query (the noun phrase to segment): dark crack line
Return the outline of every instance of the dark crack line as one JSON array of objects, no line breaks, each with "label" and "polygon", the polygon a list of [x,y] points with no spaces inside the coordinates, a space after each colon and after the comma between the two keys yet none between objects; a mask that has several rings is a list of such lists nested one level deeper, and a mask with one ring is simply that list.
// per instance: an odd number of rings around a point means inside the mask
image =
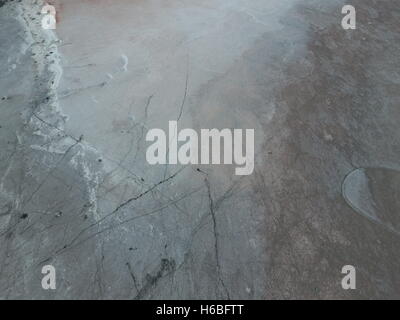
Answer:
[{"label": "dark crack line", "polygon": [[[135,216],[125,220],[112,226],[107,227],[101,230],[90,235],[78,242],[76,242],[80,237],[83,234],[88,230],[95,226],[99,225],[103,221],[114,214],[123,207],[120,206],[116,209],[102,218],[98,221],[92,224],[85,228],[81,231],[70,242],[59,249],[51,256],[39,262],[39,265],[49,260],[53,257],[65,252],[66,251],[78,246],[102,233],[112,230],[125,224],[137,219],[157,213],[197,192],[201,189],[194,189],[192,192],[186,194],[179,198],[167,203],[164,205],[156,209],[141,215]],[[174,177],[181,172],[185,168],[183,168],[167,179],[160,182],[164,183],[168,181]],[[146,193],[151,192],[149,191],[155,187],[151,188],[146,192],[142,193],[142,197]],[[159,183],[154,186],[158,186],[161,184]],[[124,205],[127,205],[126,201]]]},{"label": "dark crack line", "polygon": [[[184,95],[183,96],[179,114],[177,118],[177,123],[180,120],[183,114],[184,109],[186,101],[188,91],[189,73],[189,58],[187,58],[186,76],[185,85]],[[165,164],[164,173],[164,178],[166,177],[168,169],[168,164]],[[167,154],[169,154],[169,147],[170,143],[172,140],[170,138],[170,140],[167,147]],[[172,137],[175,138],[177,137]]]},{"label": "dark crack line", "polygon": [[213,224],[213,231],[215,240],[214,244],[216,261],[219,280],[226,294],[228,300],[230,300],[230,296],[229,291],[228,291],[223,279],[222,276],[221,268],[219,254],[219,244],[218,231],[216,218],[215,211],[214,203],[211,192],[211,187],[207,176],[206,175],[205,181],[207,189],[209,201],[210,213],[212,218]]},{"label": "dark crack line", "polygon": [[185,84],[185,88],[183,97],[182,102],[180,109],[180,111],[177,120],[178,122],[181,118],[184,110],[184,108],[186,101],[188,90],[189,71],[189,61],[187,61],[186,76]]},{"label": "dark crack line", "polygon": [[34,112],[31,114],[40,121],[46,125],[64,134],[64,137],[68,137],[75,141],[76,142],[80,142],[81,138],[78,139],[74,137],[73,136],[66,133],[65,130],[62,129],[46,121],[39,116]]},{"label": "dark crack line", "polygon": [[152,100],[154,96],[154,94],[150,96],[149,95],[145,109],[145,119],[149,118],[148,117],[148,110]]},{"label": "dark crack line", "polygon": [[145,278],[146,282],[138,292],[136,296],[135,295],[134,300],[140,300],[147,294],[149,290],[157,286],[158,282],[162,279],[172,274],[176,271],[176,267],[175,262],[173,259],[167,260],[169,259],[162,259],[160,265],[159,269],[154,276],[150,274],[147,274]]},{"label": "dark crack line", "polygon": [[60,93],[59,98],[59,99],[63,99],[72,95],[81,93],[82,92],[86,90],[88,90],[96,88],[101,88],[107,85],[107,83],[108,82],[104,81],[103,82],[85,87],[76,89],[66,90]]},{"label": "dark crack line", "polygon": [[176,173],[152,186],[152,187],[148,189],[142,193],[134,197],[127,200],[116,208],[111,214],[113,214],[115,213],[133,201],[135,201],[139,199],[149,193],[155,189],[159,186],[175,178],[181,171],[185,169],[185,167],[183,167],[183,168],[176,172]]},{"label": "dark crack line", "polygon": [[129,262],[126,263],[126,264],[131,277],[134,284],[134,286],[136,290],[137,294],[139,294],[140,290],[139,290],[136,278],[134,274],[131,266]]}]

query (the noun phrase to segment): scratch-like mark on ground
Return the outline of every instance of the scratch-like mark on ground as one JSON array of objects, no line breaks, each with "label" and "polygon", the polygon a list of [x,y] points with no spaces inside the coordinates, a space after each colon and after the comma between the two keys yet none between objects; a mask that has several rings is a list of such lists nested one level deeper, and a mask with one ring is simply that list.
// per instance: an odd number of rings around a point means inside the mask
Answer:
[{"label": "scratch-like mark on ground", "polygon": [[224,289],[227,299],[230,300],[230,295],[229,293],[222,277],[219,249],[219,238],[218,233],[217,222],[215,214],[215,210],[213,198],[211,192],[211,188],[209,180],[207,176],[206,175],[205,182],[207,189],[208,194],[209,202],[210,213],[212,218],[213,224],[213,231],[215,240],[214,245],[215,250],[216,266],[217,264],[218,277],[221,284]]}]

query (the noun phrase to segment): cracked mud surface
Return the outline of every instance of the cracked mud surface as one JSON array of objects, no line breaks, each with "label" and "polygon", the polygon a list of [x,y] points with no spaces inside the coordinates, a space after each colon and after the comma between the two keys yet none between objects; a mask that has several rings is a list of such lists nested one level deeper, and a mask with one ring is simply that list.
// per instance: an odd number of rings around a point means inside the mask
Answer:
[{"label": "cracked mud surface", "polygon": [[[399,170],[400,148],[399,112],[400,92],[400,11],[397,1],[349,0],[357,9],[357,31],[344,31],[340,26],[342,1],[300,0],[273,1],[217,0],[160,1],[52,1],[59,13],[56,33],[40,29],[40,1],[0,2],[0,279],[0,299],[323,299],[400,298],[400,240],[397,234],[357,213],[342,197],[342,182],[356,168],[375,167]],[[256,135],[256,160],[254,174],[242,177],[235,176],[233,166],[150,166],[145,160],[146,132],[151,128],[168,128],[168,120],[177,120],[179,128],[254,128]],[[47,292],[41,288],[41,266],[52,264],[57,269],[57,290]],[[342,266],[351,264],[357,268],[357,290],[345,291],[340,287]],[[399,184],[379,180],[369,191],[381,201],[388,194],[394,194]],[[399,207],[393,199],[379,205],[395,217]]]}]

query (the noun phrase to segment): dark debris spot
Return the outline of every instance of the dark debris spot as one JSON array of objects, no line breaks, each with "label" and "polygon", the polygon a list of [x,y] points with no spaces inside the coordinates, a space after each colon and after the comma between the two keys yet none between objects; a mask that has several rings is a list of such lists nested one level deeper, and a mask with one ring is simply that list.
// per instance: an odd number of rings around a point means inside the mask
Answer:
[{"label": "dark debris spot", "polygon": [[19,217],[22,219],[26,219],[28,216],[28,214],[26,213],[23,214]]}]

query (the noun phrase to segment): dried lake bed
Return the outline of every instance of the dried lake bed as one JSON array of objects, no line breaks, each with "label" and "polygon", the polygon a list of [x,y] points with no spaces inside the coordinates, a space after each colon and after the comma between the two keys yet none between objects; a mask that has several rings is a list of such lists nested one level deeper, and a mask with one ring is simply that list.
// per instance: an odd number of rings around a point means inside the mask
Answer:
[{"label": "dried lake bed", "polygon": [[[351,0],[357,11],[357,30],[343,30],[341,24],[344,1],[300,0],[206,0],[92,1],[64,0],[49,1],[57,11],[56,31],[41,28],[43,2],[34,0],[0,2],[0,299],[371,299],[400,298],[399,204],[395,195],[399,193],[400,121],[400,11],[396,1]],[[248,175],[235,175],[235,164],[150,164],[146,158],[148,132],[155,128],[168,132],[170,121],[176,121],[180,129],[254,130],[254,170]],[[357,290],[343,290],[341,283],[344,265],[353,265],[357,271]],[[45,291],[41,285],[44,265],[55,266],[58,288]]]}]

